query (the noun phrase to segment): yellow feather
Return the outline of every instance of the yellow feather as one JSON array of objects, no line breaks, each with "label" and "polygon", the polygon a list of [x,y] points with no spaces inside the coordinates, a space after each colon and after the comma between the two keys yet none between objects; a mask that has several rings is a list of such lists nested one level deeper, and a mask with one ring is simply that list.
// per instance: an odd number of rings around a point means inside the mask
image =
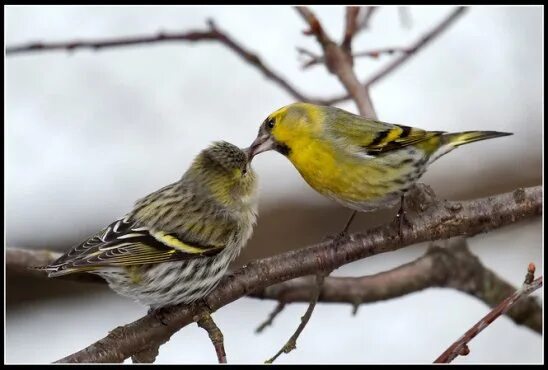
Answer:
[{"label": "yellow feather", "polygon": [[204,250],[199,248],[193,247],[189,245],[184,243],[178,239],[173,236],[165,234],[164,232],[156,232],[151,234],[155,239],[172,248],[188,253],[195,254],[204,252]]}]

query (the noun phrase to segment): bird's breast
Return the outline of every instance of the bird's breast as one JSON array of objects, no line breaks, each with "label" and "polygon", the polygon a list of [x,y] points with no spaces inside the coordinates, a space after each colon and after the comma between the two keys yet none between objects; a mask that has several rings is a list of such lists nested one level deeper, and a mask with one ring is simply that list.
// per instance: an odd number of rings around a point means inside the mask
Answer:
[{"label": "bird's breast", "polygon": [[368,208],[367,204],[375,204],[384,199],[395,199],[419,177],[422,172],[417,165],[418,161],[408,154],[395,152],[389,155],[379,156],[358,156],[346,150],[317,141],[304,146],[299,150],[292,150],[289,158],[308,184],[318,192],[351,208],[360,209]]}]

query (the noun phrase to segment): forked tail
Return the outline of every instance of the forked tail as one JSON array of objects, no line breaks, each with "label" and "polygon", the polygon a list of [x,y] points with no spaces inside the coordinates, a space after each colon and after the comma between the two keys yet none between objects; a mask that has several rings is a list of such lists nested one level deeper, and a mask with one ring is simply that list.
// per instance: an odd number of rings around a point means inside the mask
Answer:
[{"label": "forked tail", "polygon": [[464,132],[445,134],[442,137],[446,143],[454,147],[457,147],[461,145],[483,140],[504,136],[513,135],[512,133],[501,132],[493,131],[467,131]]},{"label": "forked tail", "polygon": [[430,158],[429,163],[433,162],[442,156],[448,153],[457,147],[466,144],[478,141],[504,136],[513,135],[513,133],[500,132],[494,131],[465,131],[467,132],[450,133],[441,135],[442,143],[438,149]]}]

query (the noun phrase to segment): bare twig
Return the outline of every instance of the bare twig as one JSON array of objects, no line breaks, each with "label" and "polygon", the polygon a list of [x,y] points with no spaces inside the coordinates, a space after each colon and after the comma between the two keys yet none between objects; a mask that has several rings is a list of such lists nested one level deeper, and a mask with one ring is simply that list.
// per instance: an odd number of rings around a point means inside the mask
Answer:
[{"label": "bare twig", "polygon": [[198,326],[206,330],[213,345],[214,345],[219,363],[227,363],[226,354],[224,347],[224,340],[223,335],[221,331],[215,323],[212,318],[208,309],[204,308],[199,314],[195,316],[194,320],[196,321]]},{"label": "bare twig", "polygon": [[[333,241],[327,241],[311,246],[290,251],[276,256],[254,261],[222,280],[218,287],[205,299],[208,307],[216,310],[244,296],[272,285],[298,277],[315,274],[319,271],[328,271],[357,260],[378,254],[396,250],[412,244],[464,235],[468,237],[541,214],[542,210],[542,190],[540,186],[526,189],[519,189],[512,192],[475,200],[458,202],[440,201],[434,199],[431,189],[421,186],[411,190],[410,198],[419,201],[419,217],[411,218],[414,226],[404,229],[400,238],[396,227],[392,224],[371,229],[365,234],[358,233],[352,234],[343,242],[334,247]],[[154,343],[159,344],[165,343],[176,332],[191,322],[198,311],[195,305],[176,306],[165,315],[164,320],[166,325],[162,325],[153,315],[148,315],[126,326],[117,328],[107,336],[84,349],[62,359],[57,362],[120,362]],[[410,209],[414,207],[411,201]]]},{"label": "bare twig", "polygon": [[491,311],[454,343],[442,354],[433,363],[449,363],[454,359],[460,355],[464,356],[469,353],[468,343],[483,330],[491,324],[495,320],[510,309],[517,301],[543,286],[543,278],[541,277],[531,281],[530,277],[534,272],[534,265],[530,264],[524,285],[510,296],[504,300]]},{"label": "bare twig", "polygon": [[273,320],[280,314],[285,307],[285,303],[280,301],[276,306],[274,310],[270,313],[267,319],[256,328],[255,332],[257,333],[261,333],[267,326],[271,326],[273,324]]},{"label": "bare twig", "polygon": [[355,34],[358,30],[358,18],[361,8],[356,6],[346,6],[345,23],[345,28],[343,40],[341,44],[342,49],[349,54],[351,53],[351,46],[352,40]]},{"label": "bare twig", "polygon": [[321,273],[316,275],[316,281],[315,290],[312,297],[309,305],[305,314],[301,317],[301,321],[299,325],[294,333],[286,343],[273,357],[266,361],[266,363],[272,363],[283,353],[287,354],[296,348],[296,342],[298,338],[304,329],[311,317],[318,300],[325,277],[325,275]]},{"label": "bare twig", "polygon": [[[390,55],[396,53],[408,53],[412,52],[407,48],[403,47],[389,47],[385,48],[382,48],[353,53],[351,58],[363,57],[378,58],[380,55],[385,54]],[[311,52],[307,50],[302,48],[298,48],[299,53],[311,57],[303,63],[301,67],[305,69],[325,62],[325,58],[322,56],[316,55]]]},{"label": "bare twig", "polygon": [[[414,55],[415,55],[444,31],[460,17],[466,12],[467,8],[462,6],[457,8],[453,11],[437,25],[408,48],[408,52],[400,56],[391,62],[375,74],[366,80],[362,85],[368,88],[388,75],[388,74],[396,69]],[[328,105],[339,103],[353,97],[351,93],[339,96],[325,99]]]},{"label": "bare twig", "polygon": [[262,72],[264,76],[272,81],[283,89],[297,100],[314,102],[320,104],[327,104],[324,100],[317,98],[307,97],[278,73],[264,63],[258,55],[248,50],[239,43],[225,31],[220,30],[212,20],[208,20],[208,30],[198,30],[186,32],[172,33],[160,32],[155,35],[147,36],[136,36],[110,39],[80,40],[56,42],[35,42],[22,45],[8,46],[6,49],[6,55],[10,56],[18,54],[49,51],[67,51],[71,52],[83,49],[90,49],[96,51],[105,49],[154,44],[163,43],[175,43],[188,42],[211,41],[219,42],[233,51],[244,60],[255,67]]}]

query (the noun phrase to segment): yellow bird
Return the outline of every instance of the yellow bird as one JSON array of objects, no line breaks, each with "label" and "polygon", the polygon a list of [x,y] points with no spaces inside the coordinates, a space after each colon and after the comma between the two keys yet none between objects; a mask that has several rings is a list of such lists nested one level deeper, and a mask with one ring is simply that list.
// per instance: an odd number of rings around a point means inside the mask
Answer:
[{"label": "yellow bird", "polygon": [[[278,110],[268,116],[260,127],[258,135],[250,148],[250,158],[262,152],[274,150],[287,157],[310,186],[320,193],[356,211],[370,211],[380,208],[393,206],[401,201],[398,217],[403,220],[403,196],[423,174],[431,163],[460,145],[512,134],[493,131],[470,131],[455,133],[446,133],[442,131],[428,131],[407,126],[382,122],[365,118],[337,108],[304,103],[294,103]],[[346,232],[355,213],[355,211],[342,232]]]}]

